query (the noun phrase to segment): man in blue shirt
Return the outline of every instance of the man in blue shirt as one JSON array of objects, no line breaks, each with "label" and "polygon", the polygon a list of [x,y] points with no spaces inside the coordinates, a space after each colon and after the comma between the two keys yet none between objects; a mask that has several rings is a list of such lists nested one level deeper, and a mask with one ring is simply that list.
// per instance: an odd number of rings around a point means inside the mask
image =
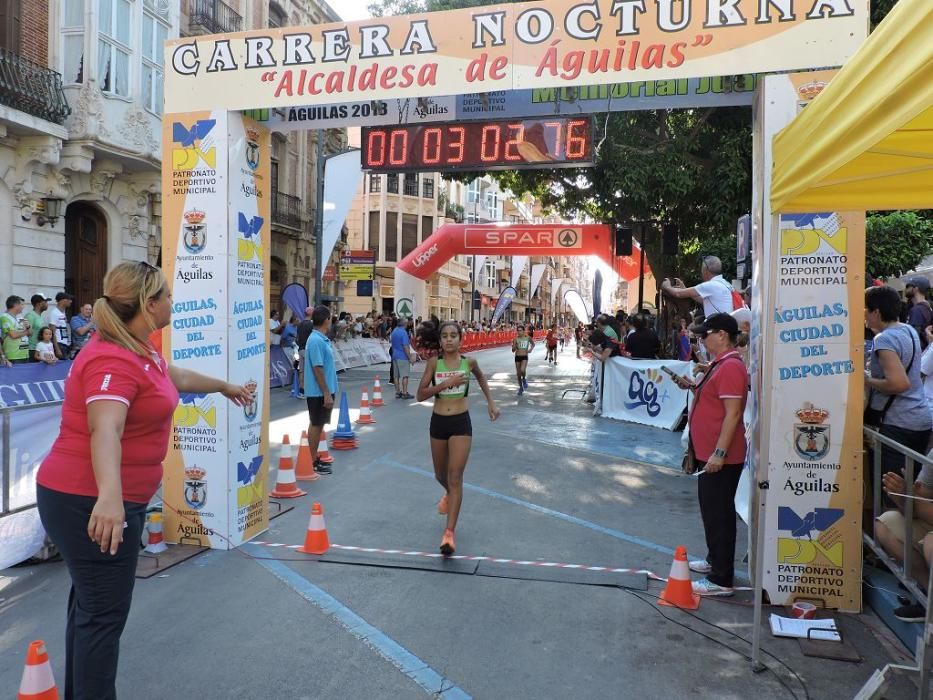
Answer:
[{"label": "man in blue shirt", "polygon": [[92,304],[86,303],[81,308],[80,313],[73,316],[70,322],[73,340],[72,347],[72,356],[76,357],[78,353],[84,346],[91,337],[96,328],[92,319]]},{"label": "man in blue shirt", "polygon": [[409,335],[407,329],[408,320],[401,316],[390,336],[391,350],[390,355],[392,359],[396,390],[396,398],[407,399],[415,398],[408,391],[408,386],[411,362],[413,361]]},{"label": "man in blue shirt", "polygon": [[310,419],[308,438],[315,473],[330,474],[332,469],[320,461],[317,450],[323,428],[330,421],[335,396],[339,388],[332,347],[327,335],[331,325],[331,312],[326,306],[316,306],[311,315],[313,330],[306,343],[304,357],[304,388]]}]

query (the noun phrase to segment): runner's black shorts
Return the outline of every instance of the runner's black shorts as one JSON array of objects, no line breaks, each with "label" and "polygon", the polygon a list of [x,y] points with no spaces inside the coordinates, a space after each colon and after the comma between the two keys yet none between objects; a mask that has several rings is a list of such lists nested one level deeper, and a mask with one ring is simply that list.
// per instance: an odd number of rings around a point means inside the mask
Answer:
[{"label": "runner's black shorts", "polygon": [[522,356],[516,355],[515,358],[515,363],[518,364],[528,361],[528,355],[524,355]]},{"label": "runner's black shorts", "polygon": [[445,415],[433,413],[430,424],[430,438],[440,440],[447,440],[452,437],[457,436],[472,436],[472,426],[469,412],[467,411],[462,413],[453,415]]},{"label": "runner's black shorts", "polygon": [[306,397],[311,427],[322,427],[329,423],[331,419],[332,408],[324,408],[324,397]]}]

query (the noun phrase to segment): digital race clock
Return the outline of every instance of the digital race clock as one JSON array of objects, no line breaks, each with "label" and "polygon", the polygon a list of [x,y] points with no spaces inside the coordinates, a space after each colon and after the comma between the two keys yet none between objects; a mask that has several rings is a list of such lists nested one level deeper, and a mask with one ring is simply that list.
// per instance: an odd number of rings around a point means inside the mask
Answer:
[{"label": "digital race clock", "polygon": [[593,123],[590,117],[553,117],[502,121],[458,122],[418,125],[367,127],[362,130],[363,168],[373,171],[429,171],[519,169],[585,166],[592,164],[593,142]]}]

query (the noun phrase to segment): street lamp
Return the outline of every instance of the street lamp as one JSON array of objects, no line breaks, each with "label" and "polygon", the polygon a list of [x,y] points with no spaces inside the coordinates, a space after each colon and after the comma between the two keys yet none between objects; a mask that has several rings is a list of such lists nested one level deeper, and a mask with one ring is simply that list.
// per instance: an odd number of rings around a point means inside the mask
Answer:
[{"label": "street lamp", "polygon": [[43,226],[47,224],[51,227],[54,227],[61,215],[62,207],[64,200],[60,198],[54,197],[50,195],[41,199],[43,206],[43,210],[36,218],[36,222],[39,226]]}]

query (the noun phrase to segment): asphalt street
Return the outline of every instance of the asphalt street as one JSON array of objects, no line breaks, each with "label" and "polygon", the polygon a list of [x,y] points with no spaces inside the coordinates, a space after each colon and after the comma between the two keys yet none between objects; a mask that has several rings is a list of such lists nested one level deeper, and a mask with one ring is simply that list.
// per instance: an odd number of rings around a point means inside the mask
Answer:
[{"label": "asphalt street", "polygon": [[[655,605],[662,584],[650,581],[646,590],[516,579],[539,562],[645,570],[667,577],[674,547],[684,544],[694,558],[705,555],[694,480],[679,473],[679,434],[592,417],[591,407],[564,390],[586,386],[588,365],[565,349],[556,366],[546,364],[540,346],[529,363],[529,391],[517,398],[512,357],[506,348],[476,353],[503,413],[499,421],[490,423],[478,387],[470,390],[474,436],[457,539],[458,554],[527,562],[500,565],[495,576],[317,561],[287,547],[302,543],[312,501],[322,502],[332,544],[396,552],[368,554],[448,569],[472,570],[476,560],[459,560],[440,567],[434,558],[402,552],[436,553],[445,522],[434,510],[442,491],[433,478],[428,439],[429,404],[394,399],[385,366],[343,373],[340,380],[356,410],[361,386],[379,373],[387,406],[374,410],[376,424],[357,428],[359,449],[335,453],[334,474],[302,485],[309,495],[286,502],[295,509],[273,520],[259,541],[231,552],[209,551],[167,570],[163,576],[138,581],[131,616],[123,637],[118,688],[121,698],[467,698],[827,698],[850,698],[875,670],[894,658],[872,615],[839,616],[844,636],[864,660],[858,664],[803,656],[798,642],[763,635],[768,672],[754,674],[748,661],[752,631],[751,592],[741,592],[731,601],[706,600],[694,614]],[[0,686],[9,696],[17,686],[28,641],[46,640],[56,678],[62,679],[68,574],[60,562],[0,570]],[[271,440],[276,446],[286,431],[294,442],[308,423],[303,404],[277,389],[272,402]],[[903,681],[887,697],[912,698],[910,685]],[[745,529],[740,526],[737,567],[743,569]]]}]

